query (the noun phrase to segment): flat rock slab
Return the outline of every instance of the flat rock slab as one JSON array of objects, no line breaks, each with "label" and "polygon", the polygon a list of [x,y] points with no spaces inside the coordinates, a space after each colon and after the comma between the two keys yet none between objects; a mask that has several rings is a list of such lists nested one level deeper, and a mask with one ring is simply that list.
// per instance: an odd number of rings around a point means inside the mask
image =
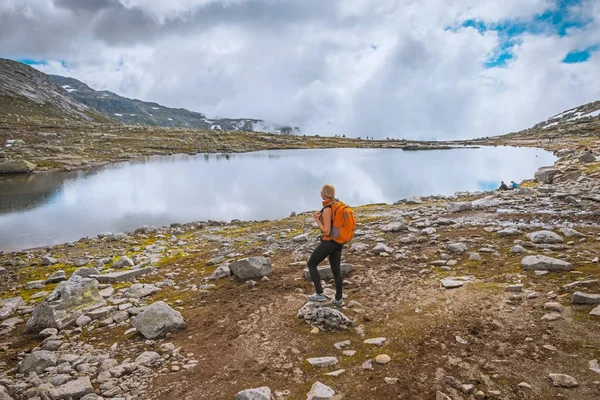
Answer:
[{"label": "flat rock slab", "polygon": [[548,377],[551,381],[553,385],[557,387],[570,388],[578,387],[579,385],[576,379],[568,375],[562,374],[558,374],[550,373]]},{"label": "flat rock slab", "polygon": [[[316,267],[322,280],[329,279],[334,279],[333,273],[328,265]],[[340,266],[342,278],[347,277],[353,270],[353,265],[351,264],[344,263]],[[304,271],[304,278],[310,281],[310,272],[307,267]]]},{"label": "flat rock slab", "polygon": [[0,320],[3,320],[9,317],[15,313],[21,304],[23,304],[23,299],[20,297],[13,297],[15,298],[0,299]]},{"label": "flat rock slab", "polygon": [[600,304],[600,294],[590,294],[578,291],[573,294],[572,299],[572,304],[578,304],[591,305]]},{"label": "flat rock slab", "polygon": [[128,281],[134,280],[135,278],[151,273],[156,269],[153,267],[146,267],[144,268],[134,269],[120,272],[116,272],[105,274],[96,275],[92,275],[89,277],[95,279],[101,283],[112,283]]},{"label": "flat rock slab", "polygon": [[600,305],[594,308],[594,309],[590,311],[589,315],[592,316],[599,316],[600,318]]},{"label": "flat rock slab", "polygon": [[451,203],[446,206],[446,211],[450,213],[455,213],[472,210],[474,205],[470,202],[458,202],[456,203]]},{"label": "flat rock slab", "polygon": [[59,386],[52,389],[48,393],[49,397],[53,400],[68,399],[78,399],[94,391],[89,377],[83,377],[76,380],[71,381]]},{"label": "flat rock slab", "polygon": [[457,288],[462,286],[466,283],[474,281],[472,277],[447,277],[449,278],[444,278],[440,280],[442,287],[443,287],[447,289]]},{"label": "flat rock slab", "polygon": [[379,337],[377,338],[373,338],[364,340],[363,343],[366,344],[374,345],[378,347],[382,347],[383,345],[387,340],[385,337]]},{"label": "flat rock slab", "polygon": [[522,269],[527,270],[535,270],[558,271],[568,271],[572,270],[572,265],[568,262],[550,257],[541,255],[531,255],[523,258],[521,262]]},{"label": "flat rock slab", "polygon": [[533,232],[526,235],[529,241],[536,243],[561,243],[565,240],[559,235],[554,232],[546,230],[541,231]]},{"label": "flat rock slab", "polygon": [[522,234],[522,233],[519,229],[513,228],[506,228],[497,232],[497,235],[503,237],[514,236],[518,236]]},{"label": "flat rock slab", "polygon": [[332,356],[327,356],[329,357],[308,358],[307,360],[311,366],[315,367],[319,367],[323,368],[332,366],[338,364],[338,362],[337,358]]}]

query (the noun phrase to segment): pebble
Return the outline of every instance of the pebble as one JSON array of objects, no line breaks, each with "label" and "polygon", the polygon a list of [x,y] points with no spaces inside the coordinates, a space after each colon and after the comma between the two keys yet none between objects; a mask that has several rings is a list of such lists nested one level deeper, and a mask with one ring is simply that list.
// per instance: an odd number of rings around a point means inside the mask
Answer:
[{"label": "pebble", "polygon": [[327,373],[324,374],[324,375],[337,377],[345,372],[345,369],[342,369]]},{"label": "pebble", "polygon": [[374,360],[375,363],[380,365],[384,365],[388,364],[391,360],[391,358],[389,355],[385,354],[379,354],[381,355],[377,355]]},{"label": "pebble", "polygon": [[522,382],[517,385],[517,386],[522,389],[527,389],[531,390],[532,389],[531,385],[525,382]]}]

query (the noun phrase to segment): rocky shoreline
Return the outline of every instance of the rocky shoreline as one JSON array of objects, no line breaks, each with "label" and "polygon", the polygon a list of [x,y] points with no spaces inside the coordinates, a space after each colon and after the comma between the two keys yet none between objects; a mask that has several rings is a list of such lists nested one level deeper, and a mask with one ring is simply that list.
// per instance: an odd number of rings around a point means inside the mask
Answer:
[{"label": "rocky shoreline", "polygon": [[[321,399],[420,398],[453,399],[592,398],[600,396],[600,371],[597,344],[600,337],[600,163],[585,156],[574,141],[565,141],[554,166],[542,169],[522,189],[504,192],[458,193],[454,196],[430,196],[356,208],[359,224],[356,238],[344,253],[345,305],[339,309],[310,305],[304,300],[313,288],[304,271],[307,258],[316,242],[317,232],[308,212],[277,221],[198,222],[160,227],[145,227],[129,233],[108,233],[57,246],[0,254],[1,297],[0,310],[0,399],[165,399],[177,396],[183,399]],[[327,295],[333,292],[327,265],[322,265]],[[600,143],[591,148],[598,155]]]}]

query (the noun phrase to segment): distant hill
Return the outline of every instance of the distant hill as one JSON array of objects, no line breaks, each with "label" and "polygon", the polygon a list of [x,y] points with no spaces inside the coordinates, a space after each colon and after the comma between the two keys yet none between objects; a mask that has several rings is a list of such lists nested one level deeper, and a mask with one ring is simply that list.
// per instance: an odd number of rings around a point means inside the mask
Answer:
[{"label": "distant hill", "polygon": [[156,103],[142,101],[137,99],[130,99],[106,90],[96,91],[77,79],[55,75],[48,75],[75,100],[97,110],[110,118],[115,119],[129,125],[137,124],[155,126],[221,130],[263,131],[285,133],[299,133],[298,128],[294,128],[270,124],[258,119],[207,118],[204,114],[181,108],[169,108]]},{"label": "distant hill", "polygon": [[600,134],[600,101],[594,101],[562,112],[534,125],[530,128],[517,132],[513,132],[508,134],[495,136],[494,138],[501,138],[540,139],[560,139],[561,135],[565,134],[597,138]]},{"label": "distant hill", "polygon": [[0,58],[0,116],[8,117],[10,115],[15,120],[61,121],[68,120],[94,122],[110,122],[110,120],[100,113],[86,105],[81,103],[69,96],[68,92],[58,85],[47,75],[23,63]]}]

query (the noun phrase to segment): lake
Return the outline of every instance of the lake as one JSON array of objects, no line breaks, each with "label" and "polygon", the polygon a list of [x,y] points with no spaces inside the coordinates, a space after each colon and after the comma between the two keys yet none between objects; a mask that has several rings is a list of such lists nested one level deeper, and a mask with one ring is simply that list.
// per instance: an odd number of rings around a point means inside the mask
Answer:
[{"label": "lake", "polygon": [[150,158],[88,171],[45,174],[0,179],[0,250],[8,251],[61,243],[104,232],[126,232],[145,225],[161,226],[176,222],[190,222],[209,219],[228,221],[232,219],[251,220],[275,219],[288,216],[292,211],[299,212],[320,209],[320,187],[327,182],[337,187],[337,196],[351,206],[382,202],[391,203],[399,199],[419,195],[452,194],[458,191],[477,191],[498,188],[501,179],[508,183],[531,178],[539,167],[553,164],[556,159],[551,153],[534,148],[483,147],[478,149],[407,151],[395,149],[320,149],[267,151],[226,155],[183,155]]}]

